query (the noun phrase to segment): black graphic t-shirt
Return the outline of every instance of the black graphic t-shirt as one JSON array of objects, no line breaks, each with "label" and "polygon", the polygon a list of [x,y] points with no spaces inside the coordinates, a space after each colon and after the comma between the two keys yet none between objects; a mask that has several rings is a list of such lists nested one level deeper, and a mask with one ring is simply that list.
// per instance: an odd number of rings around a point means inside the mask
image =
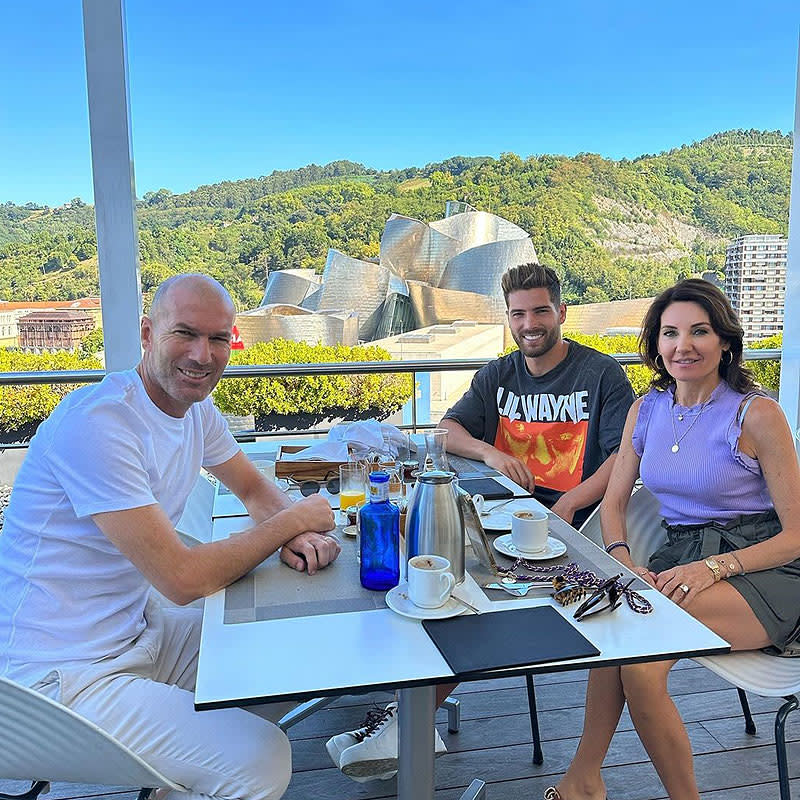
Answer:
[{"label": "black graphic t-shirt", "polygon": [[[592,475],[609,456],[618,449],[627,413],[634,399],[634,393],[622,368],[612,357],[567,339],[569,346],[566,358],[543,376],[533,378],[526,369],[523,353],[517,350],[490,363],[476,373],[469,390],[444,416],[460,423],[472,435],[522,460],[536,477],[535,497],[549,507],[564,493]],[[579,527],[592,510],[592,506],[577,512],[572,524]]]}]

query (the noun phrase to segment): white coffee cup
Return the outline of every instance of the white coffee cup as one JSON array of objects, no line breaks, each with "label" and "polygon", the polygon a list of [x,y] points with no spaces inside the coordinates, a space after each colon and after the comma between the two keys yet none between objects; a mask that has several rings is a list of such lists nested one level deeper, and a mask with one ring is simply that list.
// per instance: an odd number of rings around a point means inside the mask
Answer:
[{"label": "white coffee cup", "polygon": [[548,515],[545,511],[530,509],[521,509],[513,512],[511,518],[512,525],[511,530],[511,539],[514,546],[521,554],[541,552],[546,547],[548,538]]},{"label": "white coffee cup", "polygon": [[472,501],[476,511],[479,515],[484,512],[485,504],[485,499],[483,495],[479,494],[472,495]]},{"label": "white coffee cup", "polygon": [[267,460],[257,460],[253,462],[255,467],[267,480],[274,481],[276,476],[275,467],[275,462]]},{"label": "white coffee cup", "polygon": [[417,555],[410,559],[407,566],[408,596],[413,604],[422,608],[439,608],[448,601],[455,583],[455,579],[451,571],[451,566],[448,559],[437,555]]}]

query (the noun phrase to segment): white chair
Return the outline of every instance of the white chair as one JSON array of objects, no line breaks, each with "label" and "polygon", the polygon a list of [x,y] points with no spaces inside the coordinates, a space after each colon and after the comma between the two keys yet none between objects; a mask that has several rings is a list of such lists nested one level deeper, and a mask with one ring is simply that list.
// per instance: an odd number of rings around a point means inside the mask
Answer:
[{"label": "white chair", "polygon": [[30,791],[16,795],[0,793],[1,800],[32,800],[49,789],[50,780],[116,786],[142,786],[138,800],[145,800],[155,788],[185,789],[169,780],[121,743],[95,725],[66,707],[30,689],[0,676],[0,777],[10,780],[32,781]]},{"label": "white chair", "polygon": [[176,525],[176,530],[183,542],[190,546],[197,543],[206,543],[211,541],[213,522],[212,518],[215,490],[213,485],[202,473],[197,479],[187,501],[183,515]]},{"label": "white chair", "polygon": [[[661,524],[660,507],[658,502],[652,494],[640,484],[636,484],[629,502],[626,515],[627,539],[634,563],[646,565],[650,554],[666,539],[666,533]],[[604,547],[600,519],[600,507],[598,506],[586,520],[580,530],[582,534],[600,547]]]},{"label": "white chair", "polygon": [[[775,722],[775,739],[781,800],[790,800],[790,794],[785,735],[785,725],[788,715],[800,705],[800,658],[781,658],[758,651],[741,651],[728,654],[699,657],[695,660],[736,687],[745,719],[745,731],[754,736],[756,732],[745,691],[768,697],[783,697],[786,701],[778,710]],[[646,564],[649,556],[665,539],[665,532],[662,526],[658,502],[646,488],[641,487],[635,490],[629,503],[626,518],[627,533],[633,561],[638,564]],[[598,510],[589,517],[580,531],[601,547],[602,540]]]},{"label": "white chair", "polygon": [[[800,705],[798,698],[800,691],[800,658],[783,658],[766,654],[759,651],[741,651],[723,655],[699,657],[695,660],[735,686],[743,699],[745,690],[765,697],[783,697],[786,701],[777,711],[775,722],[775,742],[777,758],[780,800],[791,799],[785,738],[785,726],[788,715]],[[747,734],[755,735],[756,729],[745,698],[743,704]]]}]

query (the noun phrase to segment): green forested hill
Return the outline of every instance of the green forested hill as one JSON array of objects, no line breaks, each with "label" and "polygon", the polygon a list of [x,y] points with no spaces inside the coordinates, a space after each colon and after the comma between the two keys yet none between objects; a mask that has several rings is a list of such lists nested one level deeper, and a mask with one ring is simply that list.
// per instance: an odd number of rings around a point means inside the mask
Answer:
[{"label": "green forested hill", "polygon": [[[725,242],[744,233],[783,233],[787,230],[792,138],[778,132],[730,131],[660,154],[617,161],[586,153],[570,158],[551,154],[523,159],[509,152],[498,159],[457,157],[423,167],[381,172],[347,161],[280,172],[259,178],[205,186],[181,195],[164,189],[147,194],[139,203],[140,242],[143,289],[149,291],[169,274],[194,270],[210,273],[226,284],[245,307],[260,300],[267,271],[292,267],[322,268],[329,246],[360,258],[377,256],[381,231],[389,214],[396,212],[429,221],[443,216],[446,200],[463,200],[478,208],[500,214],[529,231],[541,260],[562,273],[567,300],[593,301],[650,295],[682,274],[723,267]],[[60,208],[0,205],[0,300],[70,298],[98,292],[96,250],[92,208],[76,200]]]}]

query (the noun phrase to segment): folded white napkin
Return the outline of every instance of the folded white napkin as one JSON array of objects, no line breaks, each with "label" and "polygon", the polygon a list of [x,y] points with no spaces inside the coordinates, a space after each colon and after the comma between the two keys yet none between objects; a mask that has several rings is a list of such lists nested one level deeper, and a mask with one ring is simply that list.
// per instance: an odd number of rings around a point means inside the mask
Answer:
[{"label": "folded white napkin", "polygon": [[405,445],[407,439],[402,432],[394,426],[373,420],[365,420],[349,423],[338,423],[329,432],[327,441],[321,442],[296,453],[285,455],[284,460],[305,460],[348,461],[348,447],[352,447],[353,451],[377,452],[391,458],[397,458],[398,448]]}]

